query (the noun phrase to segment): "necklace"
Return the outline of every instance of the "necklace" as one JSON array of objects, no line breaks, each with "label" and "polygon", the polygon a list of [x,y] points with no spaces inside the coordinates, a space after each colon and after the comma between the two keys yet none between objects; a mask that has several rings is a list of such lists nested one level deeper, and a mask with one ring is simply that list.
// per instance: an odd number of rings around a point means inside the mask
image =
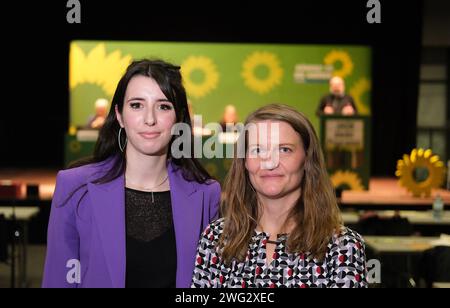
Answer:
[{"label": "necklace", "polygon": [[[285,226],[283,226],[280,231],[275,234],[277,235],[276,240],[272,240],[268,239],[267,238],[266,243],[271,244],[277,245],[284,240],[279,238],[285,236],[289,235],[288,234],[287,232],[284,232],[285,228]],[[262,225],[258,223],[257,226],[261,231],[263,233],[267,235],[268,233],[264,231],[264,228],[262,228]]]},{"label": "necklace", "polygon": [[161,183],[154,187],[150,188],[146,188],[136,185],[133,184],[128,181],[126,181],[134,187],[138,188],[140,190],[148,192],[151,192],[152,199],[152,203],[154,203],[154,192],[153,190],[159,187],[164,184],[167,180],[168,178],[168,174],[163,181]]}]

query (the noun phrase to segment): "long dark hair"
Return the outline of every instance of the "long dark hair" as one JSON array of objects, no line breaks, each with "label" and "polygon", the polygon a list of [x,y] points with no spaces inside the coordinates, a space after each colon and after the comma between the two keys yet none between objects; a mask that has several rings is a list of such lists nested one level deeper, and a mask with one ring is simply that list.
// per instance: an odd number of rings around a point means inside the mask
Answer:
[{"label": "long dark hair", "polygon": [[[107,183],[119,177],[124,173],[126,164],[126,158],[125,153],[120,150],[118,142],[118,137],[120,126],[116,118],[115,110],[115,106],[117,106],[119,113],[122,114],[124,103],[125,94],[129,83],[132,78],[139,75],[149,77],[155,80],[168,100],[173,103],[176,115],[176,122],[188,124],[192,135],[192,127],[189,113],[185,88],[182,83],[182,78],[179,67],[161,60],[151,60],[145,59],[132,62],[119,82],[114,95],[109,113],[101,130],[94,151],[93,156],[79,160],[69,165],[69,169],[95,163],[100,163],[113,158],[112,166],[107,170],[98,178],[92,182],[98,184]],[[169,144],[168,158],[178,167],[182,170],[183,177],[189,181],[195,181],[199,183],[208,183],[211,177],[199,162],[194,158],[183,158],[176,159],[171,156],[170,148],[176,136],[173,136]],[[125,144],[126,135],[123,131],[121,134],[121,144]],[[191,153],[193,153],[193,142],[191,145]]]}]

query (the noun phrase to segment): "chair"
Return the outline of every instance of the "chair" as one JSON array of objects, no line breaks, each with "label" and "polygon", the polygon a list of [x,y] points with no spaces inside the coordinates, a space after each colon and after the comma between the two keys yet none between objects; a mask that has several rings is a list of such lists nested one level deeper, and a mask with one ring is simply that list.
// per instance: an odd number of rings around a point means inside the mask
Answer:
[{"label": "chair", "polygon": [[[392,255],[390,254],[376,255],[368,248],[367,255],[368,259],[375,258],[379,258],[382,263],[382,286],[390,288],[401,288],[415,286],[414,272],[413,259],[410,255]],[[355,226],[355,230],[363,236],[409,236],[413,234],[413,227],[407,218],[396,216],[385,218],[375,215],[361,219]]]},{"label": "chair", "polygon": [[398,236],[408,236],[413,234],[413,227],[407,218],[404,218],[399,216],[395,216],[388,218],[381,218],[377,215],[362,219],[361,219],[355,227],[356,231],[357,231],[363,235],[368,235],[381,236],[385,235]]},{"label": "chair", "polygon": [[431,288],[434,282],[450,282],[450,247],[442,246],[438,246],[424,252],[424,253],[420,262],[421,266],[420,276],[424,279],[427,287]]},{"label": "chair", "polygon": [[0,262],[7,262],[8,258],[8,238],[7,223],[5,218],[4,215],[0,215]]}]

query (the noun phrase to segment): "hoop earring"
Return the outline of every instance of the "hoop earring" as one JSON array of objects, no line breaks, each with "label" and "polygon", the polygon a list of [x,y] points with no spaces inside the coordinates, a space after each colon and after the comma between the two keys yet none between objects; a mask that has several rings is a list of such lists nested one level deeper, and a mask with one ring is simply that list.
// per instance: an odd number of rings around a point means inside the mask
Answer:
[{"label": "hoop earring", "polygon": [[127,136],[126,138],[124,147],[123,145],[122,147],[121,140],[121,133],[123,128],[121,127],[120,127],[118,135],[118,144],[121,151],[122,152],[124,152],[124,150],[127,143]]}]

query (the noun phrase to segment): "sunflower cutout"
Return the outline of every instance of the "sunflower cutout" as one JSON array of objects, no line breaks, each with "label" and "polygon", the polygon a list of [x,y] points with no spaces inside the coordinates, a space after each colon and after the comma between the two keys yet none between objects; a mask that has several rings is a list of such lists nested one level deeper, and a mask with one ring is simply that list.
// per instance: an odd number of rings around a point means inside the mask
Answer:
[{"label": "sunflower cutout", "polygon": [[354,66],[352,60],[350,56],[347,52],[338,50],[333,50],[327,54],[324,59],[324,64],[329,65],[333,65],[334,67],[336,62],[340,62],[342,67],[340,69],[334,70],[333,74],[334,76],[338,76],[344,78],[350,75],[353,71]]},{"label": "sunflower cutout", "polygon": [[[413,149],[410,155],[405,154],[402,160],[398,160],[397,165],[396,176],[399,177],[399,184],[404,187],[413,194],[414,197],[419,197],[424,195],[428,198],[431,194],[431,190],[435,188],[439,188],[442,184],[444,180],[445,167],[443,162],[439,160],[439,155],[434,155],[430,149],[425,150],[421,148],[417,149]],[[415,177],[415,173],[419,168],[426,169],[428,176],[422,181],[418,181]]]},{"label": "sunflower cutout", "polygon": [[360,191],[364,190],[361,179],[357,173],[351,171],[347,171],[337,170],[330,178],[335,188],[344,187],[354,191]]},{"label": "sunflower cutout", "polygon": [[132,60],[131,55],[122,56],[120,51],[117,50],[109,54],[106,53],[105,44],[101,43],[95,47],[86,55],[82,49],[74,42],[71,47],[70,58],[70,89],[72,90],[78,86],[84,84],[94,84],[100,86],[105,93],[112,97],[116,88],[117,84],[125,70]]},{"label": "sunflower cutout", "polygon": [[228,171],[231,167],[233,160],[231,159],[224,159],[223,162],[223,166],[226,171]]},{"label": "sunflower cutout", "polygon": [[[269,52],[254,52],[246,58],[243,64],[241,75],[244,80],[246,86],[251,90],[262,95],[267,93],[277,86],[281,84],[283,75],[283,70],[280,64],[280,60],[278,59],[277,55]],[[257,76],[255,71],[260,68],[266,69],[267,73],[263,79]]]},{"label": "sunflower cutout", "polygon": [[360,114],[369,114],[370,112],[369,108],[367,106],[362,100],[362,96],[367,92],[371,91],[371,81],[365,78],[362,78],[357,81],[349,91],[350,95],[354,98],[355,103]]},{"label": "sunflower cutout", "polygon": [[81,143],[78,141],[74,140],[69,143],[69,148],[71,153],[79,153],[81,150]]},{"label": "sunflower cutout", "polygon": [[207,163],[205,167],[206,170],[211,176],[216,177],[218,174],[218,167],[213,163]]},{"label": "sunflower cutout", "polygon": [[[200,98],[205,96],[209,94],[212,90],[216,89],[219,81],[219,74],[217,70],[216,66],[212,59],[204,56],[190,56],[182,63],[181,68],[181,72],[184,80],[184,84],[188,95],[196,98]],[[198,72],[203,73],[203,80],[199,82],[195,80],[192,75]]]}]

